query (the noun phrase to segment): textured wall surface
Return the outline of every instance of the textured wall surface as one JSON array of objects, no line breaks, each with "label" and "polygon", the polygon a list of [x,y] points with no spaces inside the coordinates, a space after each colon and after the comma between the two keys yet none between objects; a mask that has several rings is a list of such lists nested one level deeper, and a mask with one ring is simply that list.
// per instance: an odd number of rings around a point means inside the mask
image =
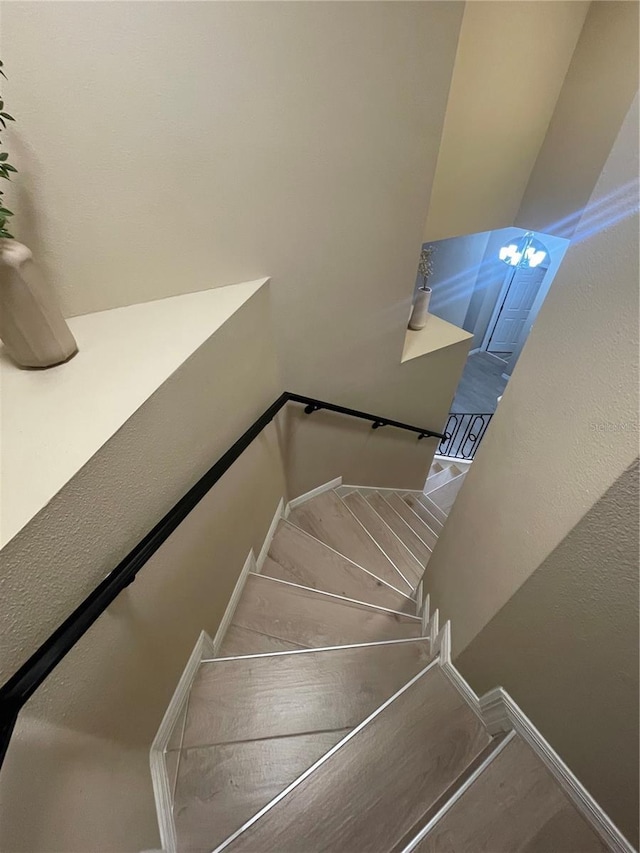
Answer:
[{"label": "textured wall surface", "polygon": [[512,695],[564,760],[637,848],[638,842],[638,592],[638,463],[624,472],[454,662],[479,694],[500,684]]},{"label": "textured wall surface", "polygon": [[462,651],[634,459],[638,449],[638,196],[630,182],[637,174],[637,99],[613,148],[592,200],[622,188],[618,206],[619,220],[593,234],[587,221],[568,250],[461,491],[428,565],[426,590],[444,617],[452,619],[454,651]]},{"label": "textured wall surface", "polygon": [[[259,437],[148,562],[140,574],[81,639],[32,698],[19,721],[0,780],[0,849],[11,851],[137,851],[158,846],[147,764],[142,762],[200,630],[215,632],[250,548],[259,549],[286,484],[277,433],[273,424]],[[269,291],[265,286],[248,301],[140,409],[58,495],[2,551],[2,572],[0,577],[1,681],[10,675],[202,474],[281,392],[269,320]],[[126,778],[128,806],[123,807],[123,785]]]},{"label": "textured wall surface", "polygon": [[589,6],[587,2],[562,2],[544,3],[518,0],[514,2],[471,2],[466,4],[424,238],[429,241],[513,225],[531,171],[542,143]]},{"label": "textured wall surface", "polygon": [[3,8],[3,59],[10,79],[5,99],[18,119],[10,144],[21,173],[15,203],[17,232],[42,260],[71,315],[270,275],[285,383],[294,390],[364,408],[374,404],[389,365],[399,363],[464,4],[456,2],[324,3],[54,3],[12,3]]},{"label": "textured wall surface", "polygon": [[[602,170],[615,139],[638,88],[639,66],[638,20],[639,8],[637,0],[595,0],[590,4],[587,17],[544,141],[527,185],[515,223],[520,227],[571,237]],[[602,216],[594,211],[595,219],[606,219],[606,213]]]}]

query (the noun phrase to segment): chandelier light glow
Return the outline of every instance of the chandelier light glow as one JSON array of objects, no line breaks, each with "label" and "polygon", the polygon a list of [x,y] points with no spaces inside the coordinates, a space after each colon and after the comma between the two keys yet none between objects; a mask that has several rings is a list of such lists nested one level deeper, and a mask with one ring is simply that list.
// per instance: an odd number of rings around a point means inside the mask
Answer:
[{"label": "chandelier light glow", "polygon": [[499,251],[499,259],[510,266],[517,267],[537,267],[544,261],[548,254],[546,248],[540,241],[536,240],[533,232],[527,232],[523,237],[502,247]]}]

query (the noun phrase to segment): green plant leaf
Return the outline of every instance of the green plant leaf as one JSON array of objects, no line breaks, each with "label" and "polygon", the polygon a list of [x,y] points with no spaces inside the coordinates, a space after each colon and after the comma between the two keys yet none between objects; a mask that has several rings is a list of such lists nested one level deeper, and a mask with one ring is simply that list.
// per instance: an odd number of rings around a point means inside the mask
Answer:
[{"label": "green plant leaf", "polygon": [[14,214],[10,210],[0,207],[0,216],[4,217],[13,216]]},{"label": "green plant leaf", "polygon": [[6,162],[4,163],[3,164],[3,168],[11,172],[17,173],[18,170],[7,162]]},{"label": "green plant leaf", "polygon": [[6,112],[0,112],[0,114],[4,119],[12,121],[15,121],[15,118]]},{"label": "green plant leaf", "polygon": [[0,161],[4,161],[8,159],[8,153],[4,152],[5,153],[0,153]]}]

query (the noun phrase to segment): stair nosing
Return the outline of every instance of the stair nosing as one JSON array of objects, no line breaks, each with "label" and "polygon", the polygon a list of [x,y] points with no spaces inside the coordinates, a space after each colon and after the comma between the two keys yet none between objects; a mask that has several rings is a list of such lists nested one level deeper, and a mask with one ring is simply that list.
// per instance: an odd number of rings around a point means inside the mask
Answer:
[{"label": "stair nosing", "polygon": [[[287,518],[282,520],[283,523],[288,524],[306,536],[312,539],[350,563],[366,573],[395,592],[401,595],[410,601],[415,602],[415,598],[392,585],[372,572],[334,548],[303,529]],[[279,562],[273,558],[275,562]]]},{"label": "stair nosing", "polygon": [[[303,648],[280,651],[254,653],[227,657],[211,658],[205,658],[200,661],[200,665],[213,663],[220,664],[241,660],[270,657],[280,657],[290,655],[311,654],[321,652],[328,652],[349,649],[410,643],[428,643],[431,651],[430,637],[424,637],[401,638],[379,641],[371,641],[363,643],[352,643],[334,646]],[[429,666],[438,659],[437,655],[430,663]]]},{"label": "stair nosing", "polygon": [[[413,508],[403,500],[402,496],[399,495],[399,497],[403,502],[407,508],[415,517],[419,522],[421,524],[427,528],[437,539],[439,535],[434,531],[429,526],[418,514],[414,512]],[[433,552],[433,548],[427,543],[423,540],[419,533],[406,522],[404,518],[401,520],[405,521],[405,524],[412,529],[429,550]],[[397,511],[395,512],[402,518]],[[392,505],[392,509],[394,508]]]},{"label": "stair nosing", "polygon": [[[357,492],[364,500],[380,521],[400,544],[402,546],[409,556],[416,564],[420,569],[423,574],[425,569],[425,568],[393,529],[389,525],[384,518],[382,518],[374,507],[367,499],[365,495],[358,490]],[[379,493],[381,497],[384,497],[383,493]],[[433,534],[437,537],[437,534]]]},{"label": "stair nosing", "polygon": [[219,845],[211,853],[220,853],[254,824],[320,767],[397,699],[439,663],[438,654],[430,663],[409,680],[397,691],[355,727],[342,739],[315,762],[268,803]]},{"label": "stair nosing", "polygon": [[[429,503],[433,505],[438,512],[445,516],[445,520],[440,520],[436,514],[432,510],[430,506],[425,504],[425,507],[443,527],[447,517],[443,510],[430,498],[430,496],[424,493],[421,493],[422,497],[426,499]],[[420,499],[420,496],[417,498]]]},{"label": "stair nosing", "polygon": [[[391,558],[377,541],[373,535],[357,517],[343,499],[338,494],[338,497],[342,502],[345,507],[362,528],[363,528],[389,561],[411,590],[415,592],[414,586],[395,564]],[[423,568],[417,559],[416,559],[392,530],[381,518],[380,520],[383,524],[407,551],[420,568]],[[365,501],[367,499],[362,496]]]},{"label": "stair nosing", "polygon": [[451,796],[407,845],[401,849],[401,853],[411,853],[415,848],[429,833],[434,827],[445,815],[465,794],[491,764],[494,759],[516,738],[516,732],[513,728],[503,740],[499,742],[487,757]]},{"label": "stair nosing", "polygon": [[[425,521],[405,499],[406,495],[411,493],[404,493],[400,496],[409,509],[429,530],[437,540],[439,537],[439,533],[430,526],[427,521]],[[432,517],[439,523],[441,523],[433,515]],[[425,507],[425,511],[429,511],[427,507]]]},{"label": "stair nosing", "polygon": [[434,493],[448,485],[456,481],[461,478],[466,476],[467,472],[461,472],[460,474],[453,476],[447,481],[437,486],[428,493],[423,492],[427,498],[430,494]]},{"label": "stair nosing", "polygon": [[414,530],[388,501],[384,495],[380,495],[387,505],[395,514],[402,522],[420,541],[429,552],[430,555],[433,549],[422,539],[418,533]]},{"label": "stair nosing", "polygon": [[260,573],[253,572],[249,572],[247,576],[254,576],[275,583],[284,584],[316,594],[340,600],[348,603],[366,607],[374,610],[402,617],[413,621],[420,622],[420,617],[398,611],[379,605],[330,592],[309,587],[289,581]]}]

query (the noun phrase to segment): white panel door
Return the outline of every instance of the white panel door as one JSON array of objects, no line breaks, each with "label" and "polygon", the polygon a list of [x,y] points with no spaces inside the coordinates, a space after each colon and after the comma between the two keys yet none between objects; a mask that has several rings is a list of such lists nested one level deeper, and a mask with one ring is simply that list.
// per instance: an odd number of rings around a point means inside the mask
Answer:
[{"label": "white panel door", "polygon": [[509,353],[513,352],[528,321],[530,311],[547,270],[546,266],[532,268],[518,268],[513,276],[501,309],[495,322],[494,329],[487,347],[488,352],[501,353]]}]

